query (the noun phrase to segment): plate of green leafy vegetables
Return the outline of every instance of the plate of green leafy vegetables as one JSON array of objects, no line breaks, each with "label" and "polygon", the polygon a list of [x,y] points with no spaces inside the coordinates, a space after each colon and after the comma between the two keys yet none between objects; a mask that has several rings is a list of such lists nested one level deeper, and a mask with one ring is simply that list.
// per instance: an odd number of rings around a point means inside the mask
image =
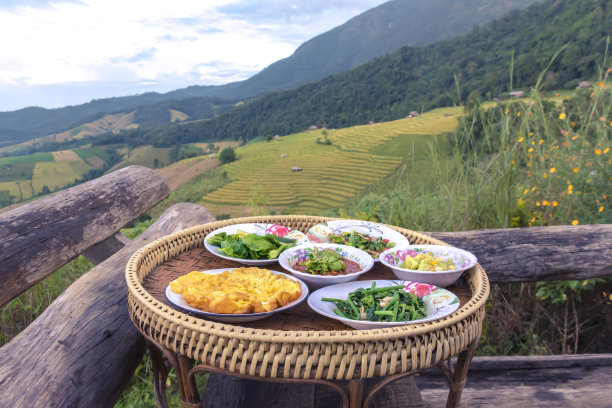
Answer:
[{"label": "plate of green leafy vegetables", "polygon": [[446,289],[432,285],[410,281],[371,280],[367,281],[356,281],[323,287],[313,292],[308,299],[309,306],[319,314],[338,320],[355,329],[369,329],[391,327],[424,322],[441,318],[450,314],[459,308],[460,302],[456,295]]},{"label": "plate of green leafy vegetables", "polygon": [[301,232],[288,227],[274,224],[254,223],[246,223],[227,226],[210,232],[205,238],[204,243],[206,249],[212,253],[222,258],[235,261],[247,265],[265,265],[275,263],[282,252],[307,240],[306,236]]}]

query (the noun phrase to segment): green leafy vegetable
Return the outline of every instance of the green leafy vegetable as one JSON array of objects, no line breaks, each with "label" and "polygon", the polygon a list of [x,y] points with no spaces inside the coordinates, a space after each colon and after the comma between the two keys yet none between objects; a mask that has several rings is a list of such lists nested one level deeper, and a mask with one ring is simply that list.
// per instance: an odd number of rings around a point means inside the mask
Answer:
[{"label": "green leafy vegetable", "polygon": [[207,243],[211,245],[218,246],[220,251],[229,256],[242,259],[252,259],[256,260],[269,259],[275,259],[285,250],[296,245],[296,240],[286,238],[282,238],[272,234],[262,236],[255,233],[247,233],[239,230],[236,234],[228,234],[224,232],[216,234],[208,239]]},{"label": "green leafy vegetable", "polygon": [[306,254],[307,260],[298,262],[298,264],[306,266],[306,271],[312,274],[324,274],[331,271],[340,271],[345,269],[345,266],[342,260],[342,255],[334,250],[329,248],[318,250],[320,249],[314,248],[311,252]]},{"label": "green leafy vegetable", "polygon": [[338,235],[330,235],[331,243],[347,245],[361,249],[377,257],[382,252],[387,249],[394,247],[395,243],[391,242],[387,239],[383,239],[382,237],[375,237],[362,233],[356,231],[344,232]]},{"label": "green leafy vegetable", "polygon": [[339,316],[355,320],[365,320],[377,322],[399,322],[417,320],[427,317],[423,300],[412,293],[404,291],[404,286],[375,287],[375,283],[373,283],[371,288],[361,288],[348,294],[347,299],[343,299],[322,298],[322,300],[335,303],[336,307],[334,311]]}]

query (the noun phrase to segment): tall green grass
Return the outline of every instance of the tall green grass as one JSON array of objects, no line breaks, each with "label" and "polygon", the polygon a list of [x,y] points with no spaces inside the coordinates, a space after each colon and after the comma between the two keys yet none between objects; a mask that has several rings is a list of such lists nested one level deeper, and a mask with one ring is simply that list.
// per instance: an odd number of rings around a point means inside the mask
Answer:
[{"label": "tall green grass", "polygon": [[[365,218],[421,231],[449,231],[494,228],[611,223],[612,149],[612,96],[607,86],[608,78],[606,72],[591,90],[570,93],[560,106],[547,101],[536,87],[527,100],[501,104],[486,108],[479,106],[461,121],[456,134],[430,139],[424,163],[406,155],[403,170],[393,178],[392,184],[371,192],[339,210],[341,216]],[[481,351],[486,354],[528,354],[580,352],[610,352],[610,346],[591,333],[611,333],[607,316],[612,312],[611,279],[593,279],[584,281],[544,282],[533,284],[494,286],[488,306],[489,310]]]}]

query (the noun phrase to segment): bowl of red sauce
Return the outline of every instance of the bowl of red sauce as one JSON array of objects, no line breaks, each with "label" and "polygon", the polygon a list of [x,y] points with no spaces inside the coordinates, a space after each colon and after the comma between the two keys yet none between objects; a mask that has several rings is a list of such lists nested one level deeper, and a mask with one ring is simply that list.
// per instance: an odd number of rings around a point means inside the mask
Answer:
[{"label": "bowl of red sauce", "polygon": [[279,264],[290,273],[303,281],[311,288],[318,288],[334,284],[354,281],[361,275],[369,271],[374,266],[374,260],[368,253],[358,248],[336,244],[313,244],[303,244],[284,251],[278,258]]}]

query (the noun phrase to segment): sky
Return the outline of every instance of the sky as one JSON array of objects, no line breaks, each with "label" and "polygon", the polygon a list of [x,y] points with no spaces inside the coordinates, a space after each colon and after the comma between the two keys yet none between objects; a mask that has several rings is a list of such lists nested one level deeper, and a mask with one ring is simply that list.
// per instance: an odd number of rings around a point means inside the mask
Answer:
[{"label": "sky", "polygon": [[84,103],[93,99],[139,94],[152,91],[161,93],[193,85],[219,85],[249,78],[273,62],[291,55],[300,44],[347,21],[351,18],[381,4],[387,0],[72,0],[0,0],[0,111],[9,111],[31,106],[51,108]]}]

